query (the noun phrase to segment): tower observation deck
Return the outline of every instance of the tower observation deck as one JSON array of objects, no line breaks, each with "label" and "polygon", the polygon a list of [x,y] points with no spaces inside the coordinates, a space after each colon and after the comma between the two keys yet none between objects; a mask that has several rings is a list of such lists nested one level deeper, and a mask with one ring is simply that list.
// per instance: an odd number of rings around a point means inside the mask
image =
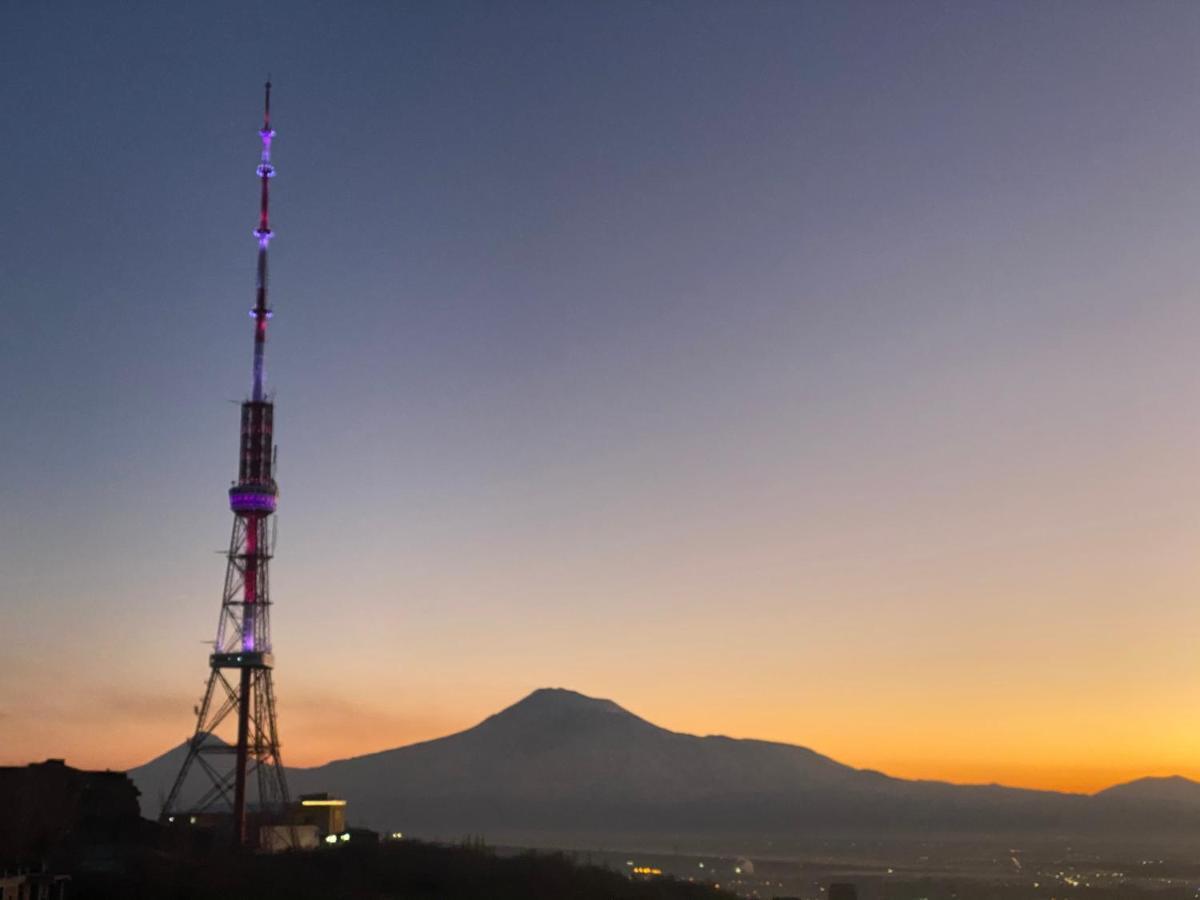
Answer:
[{"label": "tower observation deck", "polygon": [[[267,327],[272,315],[268,302],[268,248],[273,235],[269,220],[270,183],[276,172],[270,159],[274,134],[270,118],[271,83],[266,82],[261,156],[256,172],[260,185],[260,213],[253,233],[258,245],[255,304],[250,314],[254,324],[251,397],[242,403],[238,476],[227,494],[234,517],[221,609],[205,692],[198,707],[196,727],[187,744],[187,754],[160,815],[163,821],[190,820],[202,814],[207,822],[217,813],[231,816],[234,843],[240,846],[255,843],[250,823],[267,824],[277,821],[289,799],[279,744],[272,677],[273,659],[270,631],[269,565],[273,550],[270,524],[277,505],[278,489],[274,477],[275,447],[273,433],[274,404],[264,390]],[[237,725],[234,744],[213,738],[232,716]]]}]

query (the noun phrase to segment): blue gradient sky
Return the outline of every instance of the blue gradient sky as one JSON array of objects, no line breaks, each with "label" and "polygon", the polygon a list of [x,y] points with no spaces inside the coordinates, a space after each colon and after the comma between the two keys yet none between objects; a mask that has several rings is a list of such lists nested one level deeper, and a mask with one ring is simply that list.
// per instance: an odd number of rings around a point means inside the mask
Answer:
[{"label": "blue gradient sky", "polygon": [[1200,537],[1197,467],[1200,7],[1185,3],[694,3],[8,4],[0,34],[0,115],[6,123],[0,196],[0,577],[5,657],[0,667],[0,763],[57,755],[85,765],[135,765],[188,733],[218,612],[240,402],[249,384],[260,82],[272,73],[276,129],[269,381],[276,391],[282,499],[272,593],[285,759],[304,764],[445,734],[544,684],[609,696],[667,727],[801,742],[846,761],[903,774],[1079,788],[1161,770],[1200,775],[1196,550]]}]

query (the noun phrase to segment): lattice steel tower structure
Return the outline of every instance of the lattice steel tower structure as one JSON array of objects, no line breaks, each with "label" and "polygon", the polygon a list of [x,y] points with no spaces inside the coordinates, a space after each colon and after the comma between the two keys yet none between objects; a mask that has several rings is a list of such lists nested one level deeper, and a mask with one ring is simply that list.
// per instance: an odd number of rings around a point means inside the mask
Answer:
[{"label": "lattice steel tower structure", "polygon": [[[278,492],[274,476],[273,403],[264,392],[264,354],[268,323],[272,315],[267,299],[268,246],[273,235],[269,222],[269,185],[275,173],[270,157],[273,132],[270,121],[271,83],[266,82],[261,159],[256,171],[260,184],[260,217],[254,233],[258,245],[255,307],[250,311],[254,323],[252,397],[241,404],[241,434],[238,478],[228,492],[234,519],[222,604],[206,689],[197,710],[197,723],[183,764],[162,811],[162,819],[218,812],[232,812],[234,842],[240,846],[251,842],[247,825],[248,781],[257,785],[257,808],[265,820],[273,818],[289,800],[280,752],[272,678],[273,658],[270,635],[269,562],[272,556],[271,516],[275,512]],[[202,772],[203,791],[195,801],[184,804],[182,795],[192,767]],[[236,744],[232,745],[211,738],[230,715],[236,715]]]}]

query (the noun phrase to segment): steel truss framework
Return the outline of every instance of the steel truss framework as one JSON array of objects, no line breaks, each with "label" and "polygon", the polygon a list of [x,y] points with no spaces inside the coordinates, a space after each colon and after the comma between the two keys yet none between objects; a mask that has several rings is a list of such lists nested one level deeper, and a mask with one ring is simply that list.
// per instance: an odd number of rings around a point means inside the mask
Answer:
[{"label": "steel truss framework", "polygon": [[[251,518],[236,517],[231,538],[222,607],[208,681],[198,709],[196,729],[188,744],[188,753],[165,804],[162,815],[179,817],[211,812],[236,812],[237,764],[238,745],[211,740],[225,721],[240,710],[242,696],[247,696],[245,781],[257,785],[257,807],[275,819],[290,799],[280,751],[271,667],[264,665],[228,665],[242,655],[246,661],[269,662],[269,616],[268,565],[271,553],[250,550],[251,546],[267,548],[268,519],[257,514]],[[203,773],[204,793],[181,807],[183,788],[193,767]],[[243,592],[248,570],[258,583],[254,601],[247,606]],[[243,651],[243,635],[248,627],[254,636],[253,646],[264,648],[263,653]],[[214,760],[227,759],[234,755],[234,765],[214,764]]]},{"label": "steel truss framework", "polygon": [[[261,156],[256,171],[260,184],[259,222],[253,233],[258,243],[255,307],[250,311],[254,322],[252,394],[241,406],[241,433],[238,478],[229,491],[230,508],[235,515],[219,623],[210,660],[211,671],[184,762],[161,813],[163,819],[229,810],[232,815],[233,838],[237,846],[255,842],[247,827],[248,786],[257,785],[257,817],[261,824],[278,824],[289,797],[280,751],[272,678],[273,656],[271,650],[269,572],[273,543],[270,525],[277,501],[273,428],[274,407],[264,390],[265,348],[268,323],[272,314],[267,302],[268,245],[273,237],[269,221],[269,185],[276,172],[271,162],[271,144],[275,134],[270,123],[271,84],[266,84]],[[197,800],[185,803],[182,794],[193,766],[203,773],[207,787]],[[233,746],[211,739],[226,719],[235,713],[237,738]],[[213,757],[234,755],[232,768],[213,764]],[[294,832],[289,828],[290,843],[295,844]]]}]

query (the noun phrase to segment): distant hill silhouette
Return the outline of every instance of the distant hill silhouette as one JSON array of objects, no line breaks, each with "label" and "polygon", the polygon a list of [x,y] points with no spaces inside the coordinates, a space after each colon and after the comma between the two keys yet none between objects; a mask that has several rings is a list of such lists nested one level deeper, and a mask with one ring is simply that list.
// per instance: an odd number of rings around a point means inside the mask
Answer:
[{"label": "distant hill silhouette", "polygon": [[1179,776],[1148,777],[1111,787],[1097,793],[1096,797],[1102,798],[1128,800],[1138,802],[1144,801],[1193,804],[1200,806],[1200,783]]},{"label": "distant hill silhouette", "polygon": [[[651,724],[612,702],[561,689],[542,689],[469,729],[446,737],[287,773],[293,792],[329,790],[349,799],[351,821],[381,830],[447,836],[484,832],[492,840],[640,835],[683,835],[788,834],[830,829],[885,831],[1118,831],[1133,828],[1200,829],[1200,784],[1182,779],[1149,779],[1118,786],[1093,796],[980,785],[904,780],[844,765],[803,747],[771,742],[675,733]],[[161,797],[174,777],[183,754],[181,746],[130,773],[147,799]]]}]

